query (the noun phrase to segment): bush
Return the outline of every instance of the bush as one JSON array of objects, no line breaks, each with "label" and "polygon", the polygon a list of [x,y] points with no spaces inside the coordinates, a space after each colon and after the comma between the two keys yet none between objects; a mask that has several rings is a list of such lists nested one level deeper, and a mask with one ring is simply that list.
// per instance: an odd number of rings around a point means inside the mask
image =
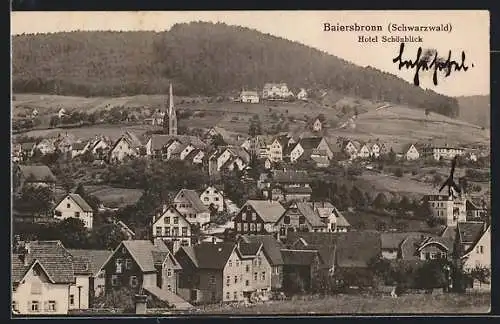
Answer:
[{"label": "bush", "polygon": [[401,168],[397,168],[396,170],[395,168],[394,175],[397,177],[402,177],[403,175],[403,170]]}]

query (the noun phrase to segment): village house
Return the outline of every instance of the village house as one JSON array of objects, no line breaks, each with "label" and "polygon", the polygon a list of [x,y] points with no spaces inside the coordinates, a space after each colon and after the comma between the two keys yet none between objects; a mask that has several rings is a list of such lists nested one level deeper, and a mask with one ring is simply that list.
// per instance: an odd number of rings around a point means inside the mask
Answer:
[{"label": "village house", "polygon": [[103,267],[105,274],[106,281],[105,285],[107,293],[112,290],[128,287],[137,293],[141,292],[153,298],[154,300],[176,306],[176,308],[181,308],[190,304],[177,295],[179,273],[182,268],[172,253],[164,243],[160,239],[156,239],[152,242],[148,240],[129,240],[121,242],[105,263]]},{"label": "village house", "polygon": [[286,83],[266,83],[263,88],[262,94],[262,98],[265,99],[285,99],[293,95],[289,89]]},{"label": "village house", "polygon": [[110,149],[110,145],[108,145],[108,140],[102,137],[97,137],[90,141],[89,144],[88,149],[91,153],[93,155],[98,159],[103,159],[106,155],[109,149]]},{"label": "village house", "polygon": [[458,222],[462,222],[466,221],[466,199],[462,197],[453,198],[452,196],[444,195],[424,195],[423,200],[428,203],[433,213],[433,216],[443,221],[444,224],[448,226],[456,226]]},{"label": "village house", "polygon": [[274,225],[279,218],[286,211],[278,201],[262,200],[248,200],[242,207],[233,220],[235,232],[239,234],[247,234],[251,233],[256,234],[275,233]]},{"label": "village house", "polygon": [[89,266],[89,304],[96,298],[102,296],[105,292],[105,273],[103,269],[104,264],[111,255],[112,251],[104,250],[71,249],[68,249],[68,252],[74,257],[86,260],[86,261]]},{"label": "village house", "polygon": [[[425,259],[426,255],[425,253],[429,251],[429,258],[436,258],[442,256],[441,251],[448,257],[451,256],[448,249],[452,248],[452,243],[453,239],[449,237],[441,237],[427,233],[419,232],[384,232],[380,234],[381,241],[382,257],[389,260],[420,260]],[[438,255],[427,250],[432,250],[433,242],[437,245],[438,249],[434,249],[434,252],[439,251]],[[427,247],[423,246],[423,251],[418,249],[426,242]],[[444,245],[445,248],[439,248],[439,244]]]},{"label": "village house", "polygon": [[479,267],[485,267],[491,270],[491,233],[490,226],[483,222],[466,222],[458,224],[458,233],[463,253],[461,257],[464,263],[464,269],[469,270]]},{"label": "village house", "polygon": [[312,202],[312,207],[315,213],[319,216],[320,220],[324,223],[326,228],[325,231],[328,232],[346,232],[350,230],[351,226],[347,220],[344,216],[336,207],[331,204],[327,202]]},{"label": "village house", "polygon": [[196,149],[203,151],[205,149],[206,145],[201,139],[196,136],[179,135],[153,134],[149,139],[145,145],[146,149],[146,155],[149,157],[168,160],[172,152],[180,146],[184,145],[184,148],[190,145]]},{"label": "village house", "polygon": [[328,160],[332,159],[333,153],[328,143],[324,137],[310,137],[300,139],[293,149],[290,152],[290,160],[292,163],[297,161],[298,159],[304,155],[308,157],[319,156],[324,156],[328,158]]},{"label": "village house", "polygon": [[360,143],[360,147],[357,153],[357,158],[366,159],[371,157],[372,155],[372,151],[371,153],[370,147],[368,143]]},{"label": "village house", "polygon": [[306,101],[308,96],[307,91],[303,88],[301,88],[299,92],[297,94],[297,99],[301,100]]},{"label": "village house", "polygon": [[76,142],[72,144],[71,149],[71,158],[74,158],[85,153],[89,147],[89,142]]},{"label": "village house", "polygon": [[284,153],[288,146],[288,137],[286,136],[279,136],[274,139],[274,140],[270,146],[268,152],[269,152],[268,157],[271,161],[275,162],[279,162],[284,160]]},{"label": "village house", "polygon": [[66,133],[62,134],[60,132],[55,140],[54,145],[55,145],[57,150],[62,153],[65,154],[72,152],[73,148],[73,144],[75,141],[75,136],[71,134]]},{"label": "village house", "polygon": [[139,150],[142,145],[139,139],[132,133],[127,131],[126,133],[119,138],[111,148],[109,152],[109,160],[112,162],[121,162],[127,157],[135,157],[139,155]]},{"label": "village house", "polygon": [[222,191],[218,189],[214,186],[209,186],[201,193],[200,198],[201,202],[206,206],[208,207],[212,206],[219,212],[223,211],[224,209],[224,198],[223,191]]},{"label": "village house", "polygon": [[357,141],[346,140],[345,142],[341,143],[342,149],[349,157],[352,161],[352,159],[356,159],[358,156],[359,151],[361,148],[361,144]]},{"label": "village house", "polygon": [[56,151],[55,140],[54,138],[46,138],[44,139],[43,139],[36,144],[35,150],[39,151],[42,155],[45,155],[53,153]]},{"label": "village house", "polygon": [[144,119],[144,123],[147,124],[154,126],[162,126],[164,121],[165,116],[165,112],[161,111],[156,111],[149,117]]},{"label": "village house", "polygon": [[36,147],[36,143],[34,142],[26,142],[20,144],[21,146],[20,151],[21,149],[20,156],[20,161],[26,161],[33,156]]},{"label": "village house", "polygon": [[397,157],[410,161],[416,160],[420,158],[420,154],[418,148],[417,150],[417,145],[411,143],[409,144],[403,145],[400,150],[393,150],[400,153],[397,153]]},{"label": "village house", "polygon": [[318,118],[316,118],[312,124],[312,130],[316,132],[320,132],[322,129],[322,123],[320,119]]},{"label": "village house", "polygon": [[204,205],[197,192],[193,190],[181,189],[173,199],[173,206],[185,217],[188,222],[192,224],[196,224],[201,227],[209,223],[210,221],[210,211],[206,205]]},{"label": "village house", "polygon": [[382,153],[382,144],[378,141],[374,141],[376,142],[370,143],[369,142],[368,147],[371,153],[371,156],[375,158],[378,158]]},{"label": "village house", "polygon": [[164,241],[168,242],[172,246],[171,248],[174,253],[182,246],[190,246],[192,243],[192,225],[185,216],[178,211],[174,206],[170,206],[164,205],[161,212],[154,216],[152,224],[152,238],[160,238]]},{"label": "village house", "polygon": [[280,170],[273,170],[270,178],[262,182],[263,192],[264,198],[281,201],[309,201],[312,191],[310,184],[310,178],[306,171]]},{"label": "village house", "polygon": [[288,232],[322,232],[326,230],[326,226],[315,212],[311,204],[303,202],[293,202],[286,210],[278,220],[276,221],[275,228],[279,230],[279,238],[283,238],[287,236]]},{"label": "village house", "polygon": [[63,108],[61,108],[58,112],[58,118],[61,119],[67,114],[65,109]]},{"label": "village house", "polygon": [[467,199],[466,204],[466,217],[467,221],[475,221],[480,220],[484,218],[487,212],[487,208],[485,207],[485,203],[479,199],[470,197],[472,198]]},{"label": "village house", "polygon": [[24,186],[43,187],[49,187],[53,192],[55,189],[56,179],[54,175],[48,166],[44,165],[18,165],[15,170],[19,176],[20,186],[18,187],[23,188]]},{"label": "village house", "polygon": [[456,155],[461,156],[465,154],[465,149],[460,147],[454,146],[442,140],[433,140],[425,146],[423,146],[422,155],[427,158],[432,158],[437,161],[444,159],[453,159]]},{"label": "village house", "polygon": [[272,235],[260,235],[252,234],[250,235],[241,235],[238,239],[239,242],[252,243],[258,243],[262,244],[262,249],[263,253],[267,256],[269,263],[271,267],[271,291],[281,291],[283,288],[283,268],[284,262],[281,253],[281,249],[286,247]]},{"label": "village house", "polygon": [[11,160],[13,163],[17,163],[21,161],[22,159],[22,149],[21,144],[17,143],[13,143],[11,149]]},{"label": "village house", "polygon": [[62,220],[69,218],[75,218],[81,220],[87,229],[92,229],[93,223],[93,216],[94,212],[91,206],[78,194],[70,193],[65,196],[54,208],[54,218]]},{"label": "village house", "polygon": [[215,175],[224,170],[233,170],[236,168],[241,171],[245,169],[248,165],[250,161],[250,157],[249,153],[242,148],[237,146],[229,146],[220,147],[213,152],[210,156],[209,161],[209,175],[211,176]]},{"label": "village house", "polygon": [[[240,281],[244,282],[243,293],[243,298],[251,298],[252,294],[258,294],[265,295],[272,290],[271,280],[272,268],[270,260],[266,253],[264,251],[262,242],[250,242],[248,243],[241,240],[237,242],[237,250],[239,251],[241,258],[241,264],[239,269],[236,270],[240,272],[236,274],[240,276]],[[234,283],[237,283],[238,279],[234,276]],[[226,286],[228,282],[228,278],[226,276]],[[230,281],[233,278],[229,277]]]},{"label": "village house", "polygon": [[241,91],[239,99],[242,103],[259,103],[259,96],[257,92],[258,91]]},{"label": "village house", "polygon": [[12,255],[12,308],[14,312],[25,315],[50,314],[68,314],[69,309],[81,302],[70,296],[71,287],[76,284],[76,278],[74,268],[73,259],[69,253],[62,245],[60,241],[42,241],[38,242],[27,242],[23,248]]}]

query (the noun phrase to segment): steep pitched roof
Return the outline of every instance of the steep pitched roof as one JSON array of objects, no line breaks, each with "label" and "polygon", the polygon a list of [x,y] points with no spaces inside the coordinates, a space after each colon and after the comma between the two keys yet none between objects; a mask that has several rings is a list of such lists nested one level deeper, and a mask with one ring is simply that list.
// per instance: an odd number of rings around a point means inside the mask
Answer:
[{"label": "steep pitched roof", "polygon": [[314,258],[319,254],[316,250],[296,250],[282,249],[281,252],[284,261],[284,265],[305,266],[310,266],[313,262]]},{"label": "steep pitched roof", "polygon": [[32,150],[36,144],[35,142],[24,142],[26,143],[21,143],[21,148],[23,151],[28,150]]},{"label": "steep pitched roof", "polygon": [[265,223],[275,223],[282,215],[285,211],[284,207],[280,203],[276,201],[262,200],[248,200],[245,204],[251,206],[262,219]]},{"label": "steep pitched roof", "polygon": [[459,222],[457,227],[461,243],[475,243],[481,236],[484,230],[485,226],[484,222]]},{"label": "steep pitched roof", "polygon": [[56,178],[48,166],[44,165],[19,165],[19,169],[23,178],[26,179],[32,178],[34,182],[43,182],[47,181],[52,182],[56,182]]},{"label": "steep pitched roof", "polygon": [[126,131],[124,135],[129,141],[132,147],[134,147],[134,148],[142,146],[142,144],[138,137],[132,132],[130,131]]},{"label": "steep pitched roof", "polygon": [[[325,225],[321,220],[321,219],[318,214],[316,214],[310,203],[298,202],[294,204],[296,205],[298,210],[306,219],[313,227],[324,227]],[[292,206],[294,205],[293,203]]]},{"label": "steep pitched roof", "polygon": [[300,139],[299,143],[304,150],[315,149],[316,149],[322,140],[324,138],[320,137],[306,137],[308,138],[304,138]]},{"label": "steep pitched roof", "polygon": [[371,260],[381,255],[381,244],[380,233],[375,231],[354,231],[340,234],[337,239],[336,264],[340,267],[368,267]]},{"label": "steep pitched roof", "polygon": [[406,238],[411,237],[419,238],[423,235],[427,235],[425,233],[415,232],[404,232],[394,233],[388,232],[385,232],[381,233],[381,248],[384,249],[398,249],[401,244]]},{"label": "steep pitched roof", "polygon": [[[164,244],[160,245],[154,245],[151,241],[147,240],[127,240],[123,241],[117,249],[123,246],[128,250],[131,256],[135,261],[143,272],[151,272],[156,271],[155,265],[157,265],[159,258],[165,257],[170,253]],[[160,263],[163,262],[164,258]]]},{"label": "steep pitched roof", "polygon": [[198,193],[196,191],[187,189],[181,189],[177,195],[176,196],[174,200],[175,201],[180,198],[184,198],[188,200],[191,204],[193,209],[198,213],[206,212],[210,212],[207,206],[205,206],[199,197]]},{"label": "steep pitched roof", "polygon": [[264,252],[269,257],[270,261],[273,265],[283,265],[283,259],[280,250],[285,247],[284,244],[277,240],[271,235],[243,235],[242,238],[243,241],[251,243],[255,243],[257,242],[262,244]]},{"label": "steep pitched roof", "polygon": [[225,266],[231,254],[236,247],[235,243],[225,242],[216,244],[204,242],[193,247],[194,253],[198,268],[203,269],[215,269],[222,270]]},{"label": "steep pitched roof", "polygon": [[258,97],[258,92],[256,91],[241,91],[241,96],[253,96]]},{"label": "steep pitched roof", "polygon": [[84,149],[87,145],[89,143],[83,142],[75,142],[74,144],[73,142],[72,148],[73,150],[77,150],[80,151]]},{"label": "steep pitched roof", "polygon": [[85,258],[89,264],[89,269],[95,277],[96,276],[112,253],[112,251],[106,250],[97,250],[75,249],[68,249],[68,252],[72,255],[76,257]]},{"label": "steep pitched roof", "polygon": [[68,196],[85,212],[93,212],[93,209],[79,194],[71,193],[66,196]]},{"label": "steep pitched roof", "polygon": [[427,245],[435,243],[439,244],[445,247],[449,253],[453,253],[454,249],[454,238],[447,236],[447,237],[424,234],[425,235],[419,234],[421,235],[407,236],[401,244],[401,255],[402,259],[407,260],[412,260],[419,259],[418,251]]},{"label": "steep pitched roof", "polygon": [[150,139],[151,141],[151,146],[152,150],[160,150],[167,144],[173,140],[176,140],[183,144],[191,144],[198,149],[202,149],[206,147],[206,145],[201,139],[196,136],[180,135],[153,134]]},{"label": "steep pitched roof", "polygon": [[238,245],[238,249],[242,256],[254,256],[258,253],[262,246],[262,243],[258,242],[253,243],[240,242]]},{"label": "steep pitched roof", "polygon": [[308,171],[303,171],[285,170],[287,171],[279,170],[275,170],[272,174],[272,178],[273,182],[278,183],[309,183],[312,181],[311,180],[307,172]]},{"label": "steep pitched roof", "polygon": [[26,273],[27,270],[30,269],[34,262],[39,262],[42,267],[47,273],[50,279],[55,283],[71,283],[75,282],[75,272],[74,265],[75,261],[72,256],[64,247],[60,241],[33,241],[25,244],[29,252],[25,256],[28,262],[29,266],[25,267],[23,262],[20,259],[20,254],[15,255],[12,260],[13,272],[12,280],[15,282],[19,282]]}]

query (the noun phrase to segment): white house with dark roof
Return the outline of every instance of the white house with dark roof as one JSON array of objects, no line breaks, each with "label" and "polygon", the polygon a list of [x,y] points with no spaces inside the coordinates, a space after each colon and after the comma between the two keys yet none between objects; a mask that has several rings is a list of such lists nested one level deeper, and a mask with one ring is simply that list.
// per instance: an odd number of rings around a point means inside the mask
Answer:
[{"label": "white house with dark roof", "polygon": [[491,233],[490,226],[483,222],[459,222],[457,228],[457,233],[459,237],[459,241],[462,247],[463,253],[461,258],[464,262],[464,268],[469,270],[474,268],[477,266],[483,266],[491,269]]},{"label": "white house with dark roof", "polygon": [[[59,241],[36,241],[26,243],[22,250],[12,254],[12,309],[15,313],[25,315],[44,315],[67,314],[70,308],[79,305],[83,308],[88,308],[88,301],[74,299],[82,296],[70,296],[70,288],[75,286],[78,275],[75,271],[74,259]],[[81,281],[83,292],[88,291],[88,285]]]},{"label": "white house with dark roof", "polygon": [[220,190],[213,186],[208,186],[200,195],[200,199],[203,204],[209,208],[211,204],[212,205],[216,208],[217,211],[223,211],[224,209],[224,198],[223,191]]},{"label": "white house with dark roof", "polygon": [[131,140],[125,136],[121,136],[115,143],[111,148],[109,154],[109,160],[112,162],[119,162],[123,161],[127,157],[133,157],[138,155],[137,147],[135,147]]},{"label": "white house with dark roof", "polygon": [[192,225],[186,217],[174,206],[164,205],[160,213],[156,214],[153,218],[152,227],[152,234],[153,238],[159,238],[167,242],[171,242],[174,254],[181,246],[191,246],[192,242]]},{"label": "white house with dark roof", "polygon": [[81,220],[84,224],[87,229],[92,229],[93,223],[93,214],[94,212],[91,206],[78,194],[70,193],[63,198],[56,206],[54,209],[54,217],[61,220],[69,218],[75,218]]},{"label": "white house with dark roof", "polygon": [[196,191],[187,189],[181,189],[173,199],[173,206],[192,224],[197,224],[200,226],[210,223],[210,212],[207,206],[200,199],[200,197]]},{"label": "white house with dark roof", "polygon": [[446,195],[438,194],[436,195],[424,195],[423,200],[429,204],[429,206],[433,213],[433,216],[444,221],[447,226],[456,226],[458,222],[466,222],[466,201],[465,197],[460,197],[456,198]]},{"label": "white house with dark roof", "polygon": [[243,103],[259,103],[259,96],[257,91],[241,91],[239,98],[239,100]]}]

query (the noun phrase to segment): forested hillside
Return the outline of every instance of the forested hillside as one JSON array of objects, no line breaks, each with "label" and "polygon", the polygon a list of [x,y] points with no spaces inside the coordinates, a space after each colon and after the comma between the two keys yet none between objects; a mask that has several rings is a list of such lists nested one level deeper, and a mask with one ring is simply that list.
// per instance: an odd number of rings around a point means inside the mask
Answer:
[{"label": "forested hillside", "polygon": [[67,95],[92,96],[115,96],[166,93],[170,80],[175,83],[176,95],[213,95],[242,88],[261,89],[265,82],[287,82],[291,87],[326,88],[348,95],[378,101],[387,101],[425,108],[453,117],[458,116],[458,103],[455,99],[424,90],[392,75],[370,68],[361,68],[329,54],[303,45],[246,28],[217,24],[199,22],[172,26],[170,31],[161,33],[149,32],[75,32],[40,35],[22,35],[13,37],[13,82],[14,92],[34,92]]},{"label": "forested hillside", "polygon": [[490,103],[490,95],[484,95],[482,96],[471,96],[459,97],[457,98],[459,105],[460,110],[458,118],[467,122],[481,126],[486,128],[490,127],[491,112]]}]

